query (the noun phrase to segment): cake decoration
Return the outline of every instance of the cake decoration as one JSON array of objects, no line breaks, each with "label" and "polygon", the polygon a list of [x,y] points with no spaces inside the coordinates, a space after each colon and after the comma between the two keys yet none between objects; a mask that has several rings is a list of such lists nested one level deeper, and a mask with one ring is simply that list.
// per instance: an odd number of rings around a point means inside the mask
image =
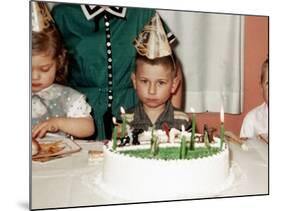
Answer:
[{"label": "cake decoration", "polygon": [[132,144],[135,145],[140,145],[140,142],[138,138],[140,136],[138,135],[144,132],[144,130],[142,129],[134,129],[132,132],[132,138],[133,136]]}]

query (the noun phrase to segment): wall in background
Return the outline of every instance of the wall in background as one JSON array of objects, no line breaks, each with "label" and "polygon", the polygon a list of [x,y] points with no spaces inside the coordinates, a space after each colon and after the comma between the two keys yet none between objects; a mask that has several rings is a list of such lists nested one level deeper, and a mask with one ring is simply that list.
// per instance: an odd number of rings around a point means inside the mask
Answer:
[{"label": "wall in background", "polygon": [[[244,62],[245,60],[244,79],[244,106],[243,113],[237,115],[225,114],[225,126],[226,130],[230,130],[236,134],[239,135],[242,122],[245,115],[253,108],[263,102],[261,91],[259,84],[261,65],[266,58],[268,54],[268,43],[269,33],[268,29],[269,25],[269,18],[260,16],[246,16],[245,21],[245,55]],[[209,127],[214,127],[218,129],[220,122],[219,118],[219,113],[200,113],[196,115],[197,125],[199,132],[202,132],[203,124],[208,124]]]}]

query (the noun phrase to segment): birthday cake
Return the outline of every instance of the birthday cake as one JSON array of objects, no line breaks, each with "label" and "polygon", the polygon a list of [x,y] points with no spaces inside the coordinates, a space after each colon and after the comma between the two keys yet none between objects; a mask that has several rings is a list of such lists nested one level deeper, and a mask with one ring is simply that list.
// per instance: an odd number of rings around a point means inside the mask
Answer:
[{"label": "birthday cake", "polygon": [[[219,138],[214,138],[207,148],[205,143],[201,141],[195,143],[193,150],[187,148],[186,155],[180,159],[179,156],[179,149],[181,148],[180,137],[177,137],[171,141],[160,141],[157,155],[151,155],[151,143],[144,142],[139,145],[133,145],[118,147],[114,150],[110,144],[104,147],[104,155],[103,172],[99,183],[103,190],[117,197],[131,201],[146,201],[169,200],[193,198],[216,196],[231,185],[234,178],[230,170],[229,149],[226,143],[221,143]],[[191,133],[186,133],[187,147],[190,143]],[[145,138],[149,138],[149,133],[144,133]],[[164,136],[162,132],[158,131],[160,135]]]}]

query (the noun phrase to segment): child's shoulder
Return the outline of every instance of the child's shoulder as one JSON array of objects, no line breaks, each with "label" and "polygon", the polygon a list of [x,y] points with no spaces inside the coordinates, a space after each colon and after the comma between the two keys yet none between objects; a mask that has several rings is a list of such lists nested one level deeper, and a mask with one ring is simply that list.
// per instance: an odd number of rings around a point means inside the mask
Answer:
[{"label": "child's shoulder", "polygon": [[66,95],[75,95],[80,96],[84,94],[82,94],[78,91],[68,86],[57,84],[53,84],[53,91],[54,91],[61,94]]},{"label": "child's shoulder", "polygon": [[253,108],[249,111],[246,114],[243,120],[243,123],[244,121],[246,125],[247,122],[251,122],[253,123],[259,121],[264,118],[264,117],[268,115],[268,111],[267,110],[268,108],[266,104],[264,103],[262,104],[257,106]]},{"label": "child's shoulder", "polygon": [[174,108],[174,119],[181,120],[191,121],[190,120],[190,119],[189,115],[185,112],[179,109]]}]

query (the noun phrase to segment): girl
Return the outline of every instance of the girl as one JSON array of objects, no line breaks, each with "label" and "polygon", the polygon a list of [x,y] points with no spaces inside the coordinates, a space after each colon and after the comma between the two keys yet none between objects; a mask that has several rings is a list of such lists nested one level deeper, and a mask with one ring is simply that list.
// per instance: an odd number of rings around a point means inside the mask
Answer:
[{"label": "girl", "polygon": [[52,27],[39,32],[32,32],[32,138],[40,138],[46,135],[47,132],[68,134],[69,135],[80,138],[91,136],[95,130],[93,120],[90,114],[92,108],[85,102],[85,96],[74,90],[60,84],[64,84],[66,76],[66,61],[65,57],[66,53],[63,47],[58,33],[54,27]]}]

